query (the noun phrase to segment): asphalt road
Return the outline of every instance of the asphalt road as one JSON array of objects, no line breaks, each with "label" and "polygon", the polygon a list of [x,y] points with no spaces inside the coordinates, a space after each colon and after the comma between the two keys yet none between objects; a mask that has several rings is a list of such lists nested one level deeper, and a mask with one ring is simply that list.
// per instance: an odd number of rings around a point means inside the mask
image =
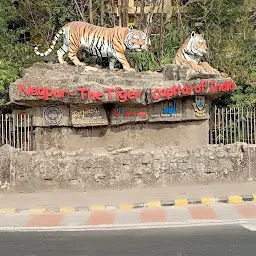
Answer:
[{"label": "asphalt road", "polygon": [[256,232],[251,231],[237,225],[231,226],[186,227],[179,228],[115,231],[89,231],[67,232],[4,232],[0,233],[0,256],[86,256],[162,256],[252,256],[256,255]]}]

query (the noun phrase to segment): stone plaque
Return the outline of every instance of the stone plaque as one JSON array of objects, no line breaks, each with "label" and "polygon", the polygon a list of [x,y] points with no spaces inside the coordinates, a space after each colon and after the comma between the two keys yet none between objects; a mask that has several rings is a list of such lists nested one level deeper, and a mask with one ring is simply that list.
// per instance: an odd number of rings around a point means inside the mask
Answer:
[{"label": "stone plaque", "polygon": [[169,121],[181,121],[182,119],[182,104],[181,100],[169,100],[171,101],[167,101],[155,103],[149,107],[149,120],[150,122]]},{"label": "stone plaque", "polygon": [[33,118],[33,125],[36,126],[70,126],[69,109],[66,105],[48,105],[50,106],[40,107],[35,107],[30,109],[31,114],[32,112]]},{"label": "stone plaque", "polygon": [[198,117],[205,117],[207,113],[206,114],[207,108],[207,106],[205,96],[201,96],[197,95],[199,96],[195,96],[195,103],[193,103],[194,110],[195,112],[195,116]]},{"label": "stone plaque", "polygon": [[138,106],[120,105],[116,105],[114,109],[111,112],[111,124],[121,124],[133,122],[138,122],[147,121],[148,119],[148,108],[144,106]]},{"label": "stone plaque", "polygon": [[59,125],[61,122],[63,118],[63,113],[60,107],[53,105],[52,105],[44,108],[43,113],[43,118],[45,123],[49,125]]},{"label": "stone plaque", "polygon": [[71,121],[73,126],[78,127],[97,126],[108,125],[108,121],[105,109],[101,106],[96,105],[98,106],[85,106],[81,107],[77,106],[71,106]]}]

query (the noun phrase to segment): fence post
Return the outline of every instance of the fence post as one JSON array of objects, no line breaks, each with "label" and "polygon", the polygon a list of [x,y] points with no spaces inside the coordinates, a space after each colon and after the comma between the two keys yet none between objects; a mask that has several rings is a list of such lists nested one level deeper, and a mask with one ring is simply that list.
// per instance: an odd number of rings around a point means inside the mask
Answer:
[{"label": "fence post", "polygon": [[230,106],[230,116],[229,114],[230,118],[230,138],[231,144],[233,140],[232,137],[232,109]]},{"label": "fence post", "polygon": [[250,124],[251,132],[250,136],[251,134],[250,139],[250,143],[253,144],[253,123],[252,116],[253,118],[252,114],[253,116],[253,110],[251,110],[250,113]]},{"label": "fence post", "polygon": [[241,138],[240,133],[240,109],[238,106],[238,139],[240,143],[241,139],[240,141]]},{"label": "fence post", "polygon": [[247,109],[246,121],[247,125],[247,141],[248,145],[250,143],[249,140],[250,142],[250,138],[249,123],[249,116],[248,107]]},{"label": "fence post", "polygon": [[226,125],[226,141],[227,145],[229,142],[228,133],[229,135],[228,130],[228,109],[226,106],[225,111]]},{"label": "fence post", "polygon": [[255,112],[256,108],[254,108],[254,142],[256,145],[256,117]]},{"label": "fence post", "polygon": [[236,107],[234,107],[233,116],[234,114],[234,142],[238,141],[236,139],[236,129],[237,131],[236,126],[236,121],[237,123],[236,118]]},{"label": "fence post", "polygon": [[20,142],[19,131],[19,116],[17,113],[16,118],[16,124],[17,128],[16,126],[17,132],[17,148],[21,147],[20,146]]},{"label": "fence post", "polygon": [[1,134],[2,144],[4,144],[4,116],[2,113],[1,118]]},{"label": "fence post", "polygon": [[210,118],[209,122],[210,126],[209,124],[210,139],[210,144],[213,144],[213,123],[211,119],[212,112],[210,109]]},{"label": "fence post", "polygon": [[16,133],[15,126],[16,128],[15,123],[15,117],[16,116],[12,115],[13,129],[13,145],[16,149]]},{"label": "fence post", "polygon": [[217,107],[215,106],[214,118],[215,124],[215,144],[217,144],[217,122],[216,118],[217,114],[216,113]]},{"label": "fence post", "polygon": [[244,120],[244,109],[242,106],[242,132],[243,142],[245,142],[245,133]]},{"label": "fence post", "polygon": [[225,129],[224,114],[224,108],[222,108],[222,114],[221,112],[222,117],[221,121],[222,119],[222,134],[223,132],[222,137],[222,141],[224,145],[225,143]]},{"label": "fence post", "polygon": [[8,128],[7,121],[8,117],[9,116],[5,115],[5,142],[7,145],[8,141]]},{"label": "fence post", "polygon": [[12,138],[11,133],[11,115],[8,115],[8,128],[9,132],[8,130],[9,138],[9,143],[12,147],[12,140],[11,136]]}]

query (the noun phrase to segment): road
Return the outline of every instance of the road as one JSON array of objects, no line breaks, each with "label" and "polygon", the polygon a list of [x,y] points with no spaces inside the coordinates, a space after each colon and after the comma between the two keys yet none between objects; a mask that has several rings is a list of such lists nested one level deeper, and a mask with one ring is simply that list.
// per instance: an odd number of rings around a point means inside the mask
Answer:
[{"label": "road", "polygon": [[215,226],[189,227],[157,229],[135,230],[97,231],[41,232],[1,232],[0,239],[1,256],[44,256],[48,255],[59,256],[157,256],[242,256],[251,256],[255,255],[256,249],[256,233],[238,225],[219,225]]}]

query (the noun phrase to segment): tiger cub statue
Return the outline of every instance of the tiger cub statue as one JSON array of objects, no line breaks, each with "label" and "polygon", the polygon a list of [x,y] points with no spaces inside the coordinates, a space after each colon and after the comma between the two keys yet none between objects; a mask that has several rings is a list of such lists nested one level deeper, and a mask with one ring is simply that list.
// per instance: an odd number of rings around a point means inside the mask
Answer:
[{"label": "tiger cub statue", "polygon": [[185,40],[184,45],[183,43],[177,52],[177,53],[174,59],[174,64],[179,65],[183,65],[191,67],[191,68],[197,72],[199,72],[203,73],[205,72],[210,73],[214,73],[218,70],[212,68],[207,62],[201,62],[201,58],[205,55],[207,54],[208,47],[207,46],[206,41],[202,35],[201,34],[197,34],[193,31],[190,36]]},{"label": "tiger cub statue", "polygon": [[[40,56],[48,56],[54,48],[56,43],[61,35],[63,35],[63,46],[57,51],[58,61],[62,64],[68,64],[64,59],[64,54],[68,52],[68,56],[75,65],[86,65],[82,62],[77,58],[77,54],[80,49],[84,49],[90,54],[102,57],[107,57],[110,59],[108,68],[113,69],[118,60],[122,65],[124,70],[131,71],[135,71],[130,66],[124,54],[125,50],[135,50],[137,51],[148,50],[149,42],[147,32],[133,29],[134,28],[121,27],[106,28],[79,21],[75,21],[67,24],[62,27],[55,36],[49,49],[43,53],[38,52],[38,46],[34,49],[36,54]],[[96,70],[95,68],[91,68],[92,70]]]}]

